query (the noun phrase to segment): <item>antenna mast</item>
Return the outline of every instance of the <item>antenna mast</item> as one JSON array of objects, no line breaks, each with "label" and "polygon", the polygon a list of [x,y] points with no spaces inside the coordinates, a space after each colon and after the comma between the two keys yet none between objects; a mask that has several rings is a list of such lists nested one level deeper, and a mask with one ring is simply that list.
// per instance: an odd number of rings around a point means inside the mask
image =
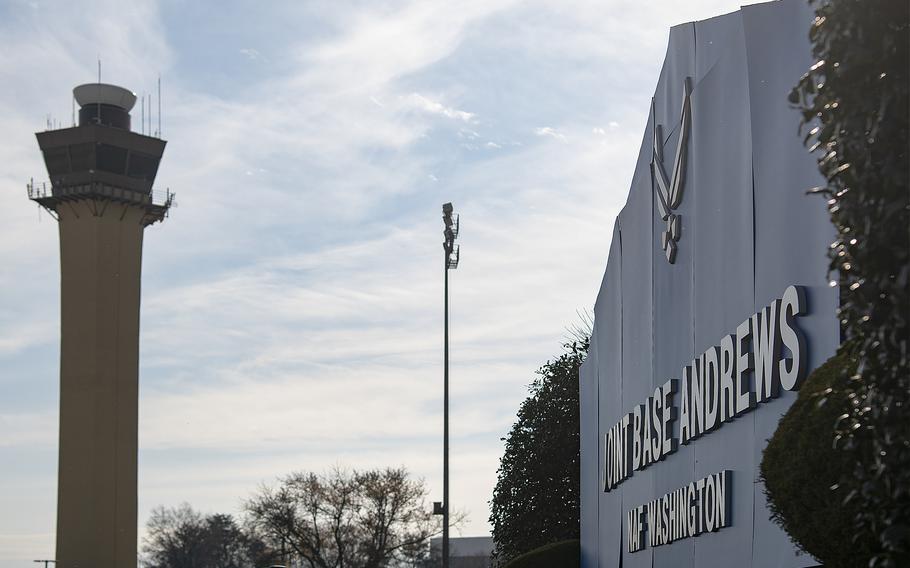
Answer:
[{"label": "antenna mast", "polygon": [[97,105],[97,115],[95,119],[95,122],[100,125],[101,123],[101,104],[100,100],[101,86],[101,60],[99,55],[98,62],[98,83],[99,101]]}]

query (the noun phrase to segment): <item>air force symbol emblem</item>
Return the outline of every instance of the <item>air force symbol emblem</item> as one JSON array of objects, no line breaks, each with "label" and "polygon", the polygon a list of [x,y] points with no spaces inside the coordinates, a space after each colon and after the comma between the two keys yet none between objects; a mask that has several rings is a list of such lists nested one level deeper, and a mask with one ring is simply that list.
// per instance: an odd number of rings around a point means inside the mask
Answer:
[{"label": "air force symbol emblem", "polygon": [[[681,202],[683,194],[686,171],[687,144],[689,136],[691,117],[690,97],[692,89],[692,80],[687,76],[684,81],[684,93],[681,112],[678,141],[672,171],[672,177],[668,178],[663,163],[663,147],[664,141],[663,126],[655,124],[653,130],[653,150],[651,164],[652,183],[657,196],[658,212],[667,225],[661,235],[661,244],[669,263],[674,263],[681,233],[681,216],[674,212]],[[652,117],[656,121],[654,116],[652,99]]]}]

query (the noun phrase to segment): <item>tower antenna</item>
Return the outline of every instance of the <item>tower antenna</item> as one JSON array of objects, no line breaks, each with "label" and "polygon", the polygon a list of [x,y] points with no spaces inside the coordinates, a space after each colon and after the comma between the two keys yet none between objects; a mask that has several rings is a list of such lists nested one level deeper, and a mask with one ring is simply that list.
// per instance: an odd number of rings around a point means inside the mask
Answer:
[{"label": "tower antenna", "polygon": [[158,122],[157,137],[162,137],[161,128],[161,77],[159,73],[158,80]]},{"label": "tower antenna", "polygon": [[95,122],[100,125],[101,123],[101,86],[101,76],[102,78],[101,69],[101,60],[99,54],[98,61],[98,98],[99,100],[97,104],[97,115],[95,119]]}]

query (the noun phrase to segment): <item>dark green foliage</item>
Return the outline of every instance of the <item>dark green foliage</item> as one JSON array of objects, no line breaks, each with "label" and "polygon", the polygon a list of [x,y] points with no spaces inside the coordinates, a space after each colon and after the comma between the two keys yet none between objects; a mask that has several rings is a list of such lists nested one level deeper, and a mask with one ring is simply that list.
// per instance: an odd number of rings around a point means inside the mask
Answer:
[{"label": "dark green foliage", "polygon": [[579,537],[579,393],[578,372],[588,350],[588,338],[580,343],[566,344],[567,351],[538,370],[538,376],[529,387],[530,395],[521,405],[516,422],[505,440],[505,449],[498,472],[498,480],[493,493],[490,518],[495,546],[495,559],[500,564],[548,543]]},{"label": "dark green foliage", "polygon": [[505,565],[505,568],[575,568],[580,566],[580,543],[578,539],[557,542],[545,545],[520,556]]},{"label": "dark green foliage", "polygon": [[832,272],[838,274],[842,301],[840,317],[846,340],[840,351],[857,360],[857,370],[843,386],[851,404],[838,426],[838,440],[855,465],[843,475],[842,484],[855,512],[855,533],[858,539],[878,538],[882,551],[869,565],[880,566],[910,566],[910,383],[908,323],[910,316],[910,190],[908,186],[908,66],[910,4],[905,0],[814,0],[817,16],[809,34],[817,62],[794,90],[790,100],[802,109],[804,126],[811,128],[805,140],[819,156],[819,167],[829,184],[819,190],[827,199],[829,211],[838,235],[830,250]]},{"label": "dark green foliage", "polygon": [[846,397],[848,377],[854,373],[855,367],[843,353],[832,358],[812,373],[802,386],[797,399],[781,420],[765,451],[761,465],[761,474],[774,520],[784,528],[798,546],[830,568],[854,568],[867,563],[878,543],[867,536],[853,543],[853,519],[858,512],[854,501],[844,503],[844,491],[839,485],[842,472],[852,470],[853,460],[849,453],[833,446],[833,431],[838,419],[849,409],[850,403]]}]

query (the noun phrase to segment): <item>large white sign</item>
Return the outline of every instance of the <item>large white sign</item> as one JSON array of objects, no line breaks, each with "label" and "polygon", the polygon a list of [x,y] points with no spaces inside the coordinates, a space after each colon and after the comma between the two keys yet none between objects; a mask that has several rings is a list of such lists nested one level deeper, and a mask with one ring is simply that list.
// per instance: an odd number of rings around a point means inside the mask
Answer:
[{"label": "large white sign", "polygon": [[735,334],[726,335],[683,368],[681,382],[675,378],[668,380],[649,397],[625,415],[604,436],[603,468],[602,477],[604,491],[608,492],[639,471],[677,451],[678,443],[687,444],[756,407],[757,402],[766,402],[779,396],[781,388],[796,391],[806,374],[807,349],[804,334],[796,325],[796,318],[806,314],[806,300],[804,288],[800,286],[789,286],[783,295],[738,325]]},{"label": "large white sign", "polygon": [[[806,374],[807,349],[804,335],[795,320],[807,312],[805,289],[800,286],[789,286],[783,295],[738,325],[735,334],[726,335],[683,368],[680,379],[669,379],[641,404],[625,415],[604,435],[603,488],[607,493],[638,471],[666,458],[677,450],[679,442],[687,444],[756,407],[758,402],[766,402],[779,396],[781,389],[797,390]],[[627,514],[627,544],[629,552],[641,551],[645,547],[644,532],[651,547],[730,526],[731,471],[725,470],[682,487],[651,502],[631,509]]]}]

